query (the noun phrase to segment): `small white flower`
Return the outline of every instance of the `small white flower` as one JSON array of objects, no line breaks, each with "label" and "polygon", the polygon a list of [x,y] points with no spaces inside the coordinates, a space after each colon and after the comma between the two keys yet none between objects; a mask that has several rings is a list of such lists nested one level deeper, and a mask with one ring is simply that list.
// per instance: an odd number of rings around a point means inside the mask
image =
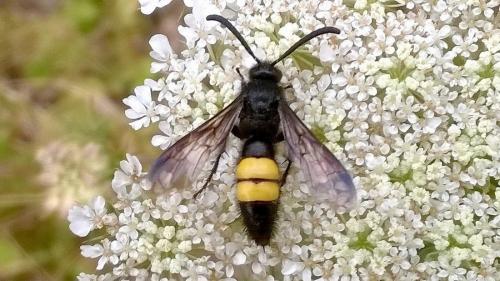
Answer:
[{"label": "small white flower", "polygon": [[70,230],[75,234],[81,237],[84,237],[88,235],[90,231],[94,230],[94,229],[103,227],[103,220],[105,216],[107,211],[105,207],[105,199],[101,196],[97,196],[90,201],[88,205],[80,206],[73,206],[69,211],[68,215],[68,219],[70,222]]},{"label": "small white flower", "polygon": [[436,117],[434,117],[426,120],[423,128],[423,132],[433,134],[441,123],[442,122],[440,118]]},{"label": "small white flower", "polygon": [[165,6],[169,4],[172,0],[139,0],[140,8],[141,12],[144,14],[148,15],[152,13],[156,8],[160,8]]},{"label": "small white flower", "polygon": [[159,123],[159,127],[160,131],[165,135],[155,135],[151,140],[151,144],[156,147],[160,147],[163,150],[167,148],[172,144],[174,140],[171,136],[173,135],[172,128],[171,124],[170,124],[166,121],[160,121]]},{"label": "small white flower", "polygon": [[118,263],[118,256],[114,255],[110,248],[111,244],[108,239],[103,239],[102,244],[88,245],[83,245],[80,247],[82,256],[92,258],[99,258],[96,269],[99,270],[103,269],[105,265],[109,262],[115,265]]},{"label": "small white flower", "polygon": [[465,57],[469,57],[471,52],[476,52],[478,49],[478,45],[474,43],[478,40],[477,35],[477,30],[471,28],[468,32],[466,38],[462,37],[462,35],[458,34],[452,36],[452,40],[455,45],[456,45],[453,49],[454,53],[460,54]]},{"label": "small white flower", "polygon": [[116,276],[114,276],[110,273],[106,273],[101,275],[98,275],[81,273],[77,276],[77,280],[80,281],[111,281],[116,280]]},{"label": "small white flower", "polygon": [[126,156],[127,160],[122,160],[120,163],[120,169],[116,170],[112,182],[112,189],[116,192],[119,199],[126,200],[124,199],[131,200],[135,199],[141,195],[142,190],[149,190],[151,187],[151,182],[144,177],[146,173],[142,172],[142,166],[137,157],[127,153]]},{"label": "small white flower", "polygon": [[125,115],[130,119],[136,120],[130,123],[131,127],[137,130],[143,127],[148,127],[151,122],[156,122],[160,119],[159,115],[168,113],[168,108],[163,105],[159,104],[158,105],[152,100],[151,95],[151,89],[147,86],[139,86],[134,89],[135,95],[132,95],[124,99],[123,98],[123,103],[131,107],[125,111]]},{"label": "small white flower", "polygon": [[197,41],[197,47],[202,48],[209,44],[214,44],[216,41],[216,37],[209,32],[217,23],[207,21],[206,17],[211,14],[220,14],[219,9],[208,1],[195,1],[193,7],[192,14],[187,14],[184,19],[184,20],[188,27],[179,26],[179,33],[184,36],[187,42],[188,47],[193,47]]},{"label": "small white flower", "polygon": [[324,43],[320,45],[319,57],[322,62],[331,62],[335,61],[335,53],[332,47],[327,44],[328,43]]},{"label": "small white flower", "polygon": [[467,198],[464,198],[464,203],[470,207],[474,212],[477,216],[482,217],[484,214],[487,207],[488,209],[488,204],[484,202],[483,203],[483,198],[479,192],[475,192]]},{"label": "small white flower", "polygon": [[158,199],[158,204],[161,208],[163,212],[161,218],[164,220],[169,220],[173,219],[179,223],[183,219],[181,214],[185,214],[190,210],[185,204],[181,204],[182,200],[182,196],[178,193],[175,193],[167,198],[162,197]]},{"label": "small white flower", "polygon": [[125,213],[120,214],[119,217],[119,222],[122,226],[119,228],[119,232],[124,234],[135,240],[139,237],[139,233],[138,229],[139,221],[135,215],[131,213],[129,214]]},{"label": "small white flower", "polygon": [[367,0],[356,0],[354,4],[354,8],[360,10],[364,9],[367,5]]},{"label": "small white flower", "polygon": [[150,55],[155,61],[151,63],[151,73],[156,73],[160,71],[164,71],[168,70],[169,62],[171,56],[173,55],[171,47],[168,39],[165,35],[161,34],[155,34],[150,38],[149,43],[152,49]]},{"label": "small white flower", "polygon": [[80,281],[96,281],[97,279],[97,275],[91,274],[81,273],[77,276],[77,280]]}]

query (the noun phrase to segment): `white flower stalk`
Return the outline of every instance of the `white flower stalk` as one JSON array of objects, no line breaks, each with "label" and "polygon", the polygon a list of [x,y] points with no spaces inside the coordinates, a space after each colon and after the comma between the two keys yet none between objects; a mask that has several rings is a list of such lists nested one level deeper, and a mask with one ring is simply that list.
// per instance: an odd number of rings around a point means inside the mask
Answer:
[{"label": "white flower stalk", "polygon": [[[300,171],[293,169],[282,192],[277,228],[269,246],[259,248],[244,233],[233,190],[235,166],[239,156],[240,142],[232,137],[209,186],[197,200],[191,198],[201,184],[154,195],[147,191],[141,164],[129,155],[116,173],[112,184],[118,198],[102,207],[94,203],[74,209],[70,221],[84,226],[71,228],[79,236],[95,231],[100,239],[82,246],[82,255],[96,259],[97,274],[80,274],[79,280],[471,280],[498,280],[500,231],[500,30],[497,24],[499,1],[337,1],[306,0],[266,1],[256,5],[253,1],[184,1],[191,11],[185,18],[186,25],[179,28],[189,48],[173,55],[165,36],[155,35],[150,42],[153,49],[152,71],[163,75],[156,81],[150,80],[125,101],[131,108],[127,114],[134,129],[157,124],[163,134],[153,138],[152,144],[165,148],[203,122],[232,101],[241,89],[241,81],[235,69],[239,66],[244,74],[251,65],[248,54],[229,32],[220,26],[207,23],[202,17],[214,11],[230,18],[260,59],[274,60],[304,34],[326,25],[338,27],[342,32],[339,36],[320,36],[277,65],[283,73],[282,83],[293,87],[286,93],[292,108],[353,174],[359,197],[359,205],[348,213],[337,213],[328,206],[311,201]],[[140,1],[146,14],[165,1]]]}]

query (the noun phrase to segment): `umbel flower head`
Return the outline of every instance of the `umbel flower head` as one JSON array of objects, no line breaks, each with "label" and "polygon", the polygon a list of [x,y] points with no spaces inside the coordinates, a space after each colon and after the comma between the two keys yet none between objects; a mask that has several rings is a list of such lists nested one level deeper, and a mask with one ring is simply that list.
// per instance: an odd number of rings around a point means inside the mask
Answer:
[{"label": "umbel flower head", "polygon": [[102,155],[100,146],[93,143],[89,143],[82,145],[75,143],[58,140],[48,144],[39,149],[36,158],[42,168],[38,176],[39,181],[45,188],[45,199],[43,202],[43,213],[57,212],[61,217],[65,216],[72,205],[78,200],[87,200],[99,194],[99,190],[103,185],[102,173],[105,167],[106,158]]},{"label": "umbel flower head", "polygon": [[[229,18],[243,35],[259,58],[275,59],[306,33],[323,26],[335,26],[343,32],[335,37],[322,36],[311,41],[276,66],[284,73],[281,83],[293,86],[286,94],[290,105],[315,134],[346,166],[353,176],[359,199],[358,207],[346,213],[337,213],[327,205],[311,201],[300,171],[293,168],[282,193],[277,228],[269,246],[259,248],[244,233],[234,194],[234,169],[239,156],[240,141],[231,137],[210,185],[196,201],[191,198],[203,183],[154,195],[138,158],[130,155],[121,164],[112,183],[117,198],[106,203],[101,196],[82,206],[75,206],[70,212],[71,231],[83,237],[90,233],[100,238],[81,246],[82,255],[96,260],[96,273],[78,275],[79,280],[443,280],[497,280],[500,261],[500,30],[497,24],[499,1],[365,1],[323,1],[315,0],[263,1],[259,4],[249,1],[184,1],[190,12],[179,30],[185,38],[187,49],[175,55],[164,34],[151,37],[152,72],[162,74],[159,80],[146,79],[124,103],[130,107],[126,112],[134,129],[157,125],[162,134],[153,137],[152,144],[164,149],[215,114],[232,101],[241,89],[241,81],[235,69],[239,66],[244,74],[255,63],[236,39],[225,29],[204,19],[209,14],[220,14]],[[140,1],[144,14],[171,1]],[[278,146],[278,162],[284,159]]]}]

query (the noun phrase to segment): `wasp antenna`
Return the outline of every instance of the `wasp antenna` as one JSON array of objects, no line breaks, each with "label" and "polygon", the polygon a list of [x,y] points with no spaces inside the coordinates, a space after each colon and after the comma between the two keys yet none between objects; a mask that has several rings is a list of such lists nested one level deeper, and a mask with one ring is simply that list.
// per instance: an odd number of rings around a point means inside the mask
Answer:
[{"label": "wasp antenna", "polygon": [[340,32],[341,31],[337,28],[333,27],[324,27],[313,31],[299,40],[282,55],[270,65],[274,65],[285,58],[296,50],[296,49],[310,40],[318,36],[323,34],[330,33],[339,34]]},{"label": "wasp antenna", "polygon": [[205,18],[209,21],[216,21],[220,23],[230,30],[233,34],[240,42],[250,55],[254,58],[256,62],[260,64],[261,62],[254,54],[248,44],[243,38],[240,32],[238,32],[236,28],[225,18],[219,15],[210,15]]}]

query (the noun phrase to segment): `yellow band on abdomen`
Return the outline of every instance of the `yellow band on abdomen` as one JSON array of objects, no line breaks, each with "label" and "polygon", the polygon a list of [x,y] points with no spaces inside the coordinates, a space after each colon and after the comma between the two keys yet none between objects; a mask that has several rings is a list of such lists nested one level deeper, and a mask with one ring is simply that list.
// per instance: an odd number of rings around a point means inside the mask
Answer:
[{"label": "yellow band on abdomen", "polygon": [[268,158],[264,158],[248,157],[241,160],[237,166],[236,171],[236,175],[237,179],[241,180],[248,179],[256,179],[279,180],[280,178],[279,171],[278,167],[276,163],[273,159]]},{"label": "yellow band on abdomen", "polygon": [[278,183],[271,181],[251,182],[253,181],[241,181],[237,183],[237,199],[242,202],[257,201],[270,201],[277,200],[279,196],[279,187]]}]

